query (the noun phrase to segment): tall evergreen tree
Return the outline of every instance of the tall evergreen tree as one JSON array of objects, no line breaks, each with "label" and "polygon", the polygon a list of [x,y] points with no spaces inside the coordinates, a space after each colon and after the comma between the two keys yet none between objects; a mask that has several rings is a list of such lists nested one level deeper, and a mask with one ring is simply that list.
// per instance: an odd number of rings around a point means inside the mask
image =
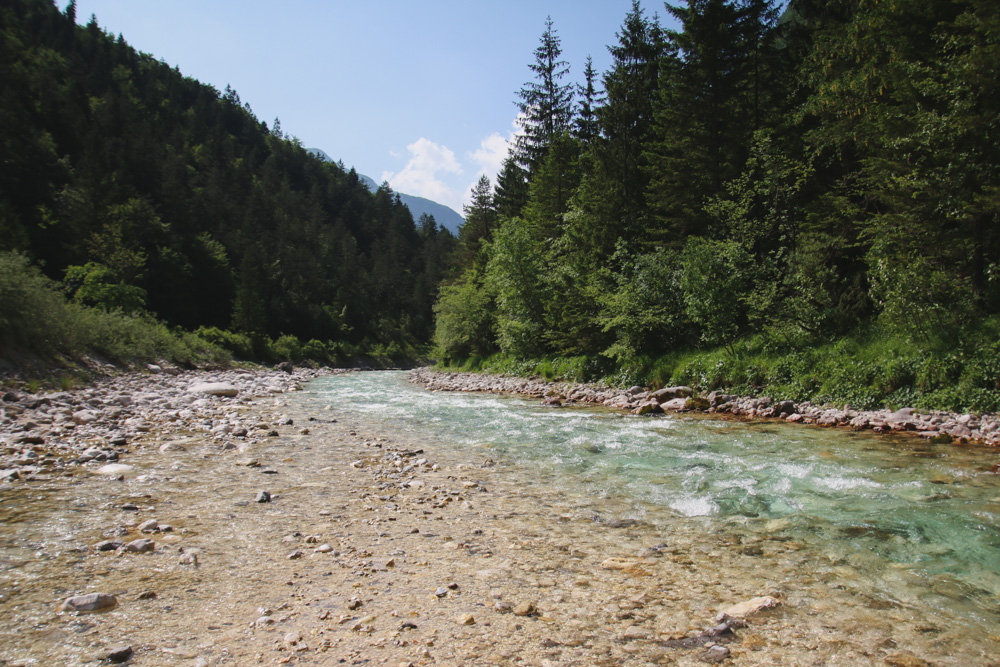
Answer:
[{"label": "tall evergreen tree", "polygon": [[529,188],[528,173],[511,154],[505,160],[498,176],[494,194],[494,207],[497,215],[502,218],[509,218],[519,216],[527,203],[529,195]]},{"label": "tall evergreen tree", "polygon": [[597,74],[593,67],[592,57],[588,55],[584,70],[584,85],[577,85],[578,109],[574,126],[576,136],[586,147],[598,136],[600,130],[596,110],[602,100],[595,86]]},{"label": "tall evergreen tree", "polygon": [[688,235],[705,233],[709,221],[702,208],[706,199],[722,194],[724,184],[739,174],[748,156],[753,134],[764,116],[763,91],[771,89],[765,73],[774,29],[773,0],[747,0],[740,6],[733,0],[688,0],[684,6],[667,6],[667,10],[681,23],[681,30],[668,32],[678,57],[664,61],[656,112],[657,139],[648,150],[651,203],[672,243],[681,246]]},{"label": "tall evergreen tree", "polygon": [[459,246],[458,265],[466,270],[480,269],[485,258],[482,255],[483,248],[493,237],[497,224],[497,217],[490,180],[486,175],[482,175],[473,189],[471,201],[462,208],[466,219],[459,232]]},{"label": "tall evergreen tree", "polygon": [[638,0],[634,2],[617,35],[618,43],[608,47],[612,57],[612,67],[602,76],[606,102],[596,110],[601,133],[593,145],[594,163],[592,172],[584,179],[579,201],[587,216],[579,220],[583,227],[580,231],[596,245],[594,249],[598,256],[607,257],[612,253],[619,238],[629,242],[642,238],[646,225],[646,198],[647,180],[643,147],[650,139],[653,119],[653,101],[658,85],[660,63],[665,47],[661,29],[656,18],[647,18]]},{"label": "tall evergreen tree", "polygon": [[571,84],[561,84],[560,80],[569,73],[568,63],[560,58],[562,53],[561,42],[554,28],[552,18],[548,17],[545,23],[545,30],[535,51],[535,61],[528,67],[535,75],[535,80],[529,82],[518,92],[520,117],[523,133],[518,135],[515,146],[517,162],[530,173],[537,167],[546,154],[554,138],[571,129],[573,114],[573,88]]}]

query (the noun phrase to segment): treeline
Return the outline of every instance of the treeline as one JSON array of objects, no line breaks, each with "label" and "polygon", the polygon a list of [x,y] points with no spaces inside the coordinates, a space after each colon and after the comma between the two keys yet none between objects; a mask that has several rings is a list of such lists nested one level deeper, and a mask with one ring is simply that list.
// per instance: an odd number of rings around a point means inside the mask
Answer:
[{"label": "treeline", "polygon": [[[437,308],[436,341],[444,360],[456,363],[502,354],[506,361],[560,357],[584,358],[592,368],[647,378],[659,363],[658,382],[689,380],[703,386],[739,385],[746,392],[777,385],[799,397],[850,398],[851,391],[823,393],[825,378],[802,354],[832,345],[866,389],[857,400],[863,403],[912,399],[911,393],[964,383],[965,393],[944,403],[1000,407],[1000,64],[1000,7],[993,0],[688,0],[664,9],[681,27],[667,30],[635,1],[610,47],[612,65],[598,76],[588,59],[579,85],[570,83],[555,24],[549,19],[529,67],[534,76],[517,94],[524,128],[495,183],[481,180],[458,241],[462,275],[443,288]],[[712,367],[685,353],[711,349]],[[872,357],[855,369],[851,349]]]},{"label": "treeline", "polygon": [[121,36],[108,35],[93,16],[85,26],[77,25],[75,0],[62,12],[47,0],[9,0],[0,6],[0,248],[29,257],[78,304],[134,316],[147,314],[172,327],[206,332],[206,337],[243,355],[268,356],[270,341],[282,340],[301,354],[307,340],[333,358],[343,351],[363,353],[376,349],[400,357],[429,341],[433,330],[432,303],[456,239],[429,217],[415,224],[408,210],[386,184],[372,195],[352,170],[314,158],[274,120],[269,128],[229,86],[221,92],[128,45]]}]

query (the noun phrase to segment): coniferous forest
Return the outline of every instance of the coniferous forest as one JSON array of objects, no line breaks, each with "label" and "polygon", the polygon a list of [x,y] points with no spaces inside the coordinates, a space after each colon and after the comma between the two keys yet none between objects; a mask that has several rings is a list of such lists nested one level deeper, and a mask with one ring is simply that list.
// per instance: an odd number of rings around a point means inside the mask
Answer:
[{"label": "coniferous forest", "polygon": [[[997,411],[1000,406],[1000,9],[992,0],[684,0],[648,8],[635,1],[617,31],[608,71],[563,60],[557,21],[547,20],[515,100],[523,126],[499,175],[476,185],[458,240],[426,218],[416,222],[387,185],[371,195],[352,170],[315,159],[275,121],[263,123],[234,90],[207,87],[102,30],[95,19],[77,26],[74,1],[62,11],[46,0],[11,0],[3,4],[0,47],[0,246],[10,275],[42,271],[72,306],[147,319],[225,346],[243,357],[309,356],[333,361],[373,348],[400,356],[432,343],[440,361],[455,366],[659,385],[671,383],[871,406],[885,404]],[[0,342],[27,345],[8,326]]]},{"label": "coniferous forest", "polygon": [[78,304],[128,314],[147,313],[175,328],[198,329],[213,342],[230,343],[242,356],[261,356],[261,340],[313,341],[312,356],[350,357],[352,352],[379,349],[400,354],[423,344],[433,333],[432,304],[455,238],[429,218],[416,222],[387,184],[372,195],[354,172],[313,157],[274,120],[269,127],[234,90],[219,91],[182,75],[174,68],[104,32],[93,17],[86,26],[77,26],[74,1],[62,13],[47,0],[14,0],[2,6],[0,133],[0,249],[28,256]]},{"label": "coniferous forest", "polygon": [[784,5],[766,0],[689,0],[664,6],[681,27],[671,31],[635,1],[610,48],[612,67],[601,75],[585,62],[581,84],[571,84],[556,25],[549,19],[529,67],[533,76],[517,94],[524,129],[495,183],[481,181],[459,237],[460,277],[442,288],[435,339],[446,358],[504,370],[588,376],[611,373],[619,382],[673,383],[866,405],[905,404],[997,410],[1000,402],[1000,6],[989,0],[794,0]]}]

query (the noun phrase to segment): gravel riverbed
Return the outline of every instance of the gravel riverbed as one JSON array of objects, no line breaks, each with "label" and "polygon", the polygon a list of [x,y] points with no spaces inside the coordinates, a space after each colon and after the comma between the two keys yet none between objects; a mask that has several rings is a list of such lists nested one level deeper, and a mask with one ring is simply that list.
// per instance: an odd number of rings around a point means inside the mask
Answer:
[{"label": "gravel riverbed", "polygon": [[316,406],[300,399],[320,370],[123,374],[68,393],[3,396],[0,532],[0,664],[255,665],[259,664],[520,665],[995,665],[1000,637],[870,596],[854,585],[846,562],[836,582],[819,575],[802,545],[775,534],[750,537],[735,529],[705,535],[702,523],[678,520],[668,533],[629,519],[594,524],[592,512],[542,484],[527,491],[480,451],[457,453],[341,418],[335,405]]}]

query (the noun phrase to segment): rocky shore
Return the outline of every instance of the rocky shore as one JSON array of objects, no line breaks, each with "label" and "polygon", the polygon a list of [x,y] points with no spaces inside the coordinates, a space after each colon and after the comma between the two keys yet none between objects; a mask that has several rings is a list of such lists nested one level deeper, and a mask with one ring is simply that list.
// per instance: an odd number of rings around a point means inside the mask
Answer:
[{"label": "rocky shore", "polygon": [[[114,463],[154,432],[158,435],[183,432],[202,433],[220,442],[220,446],[236,449],[233,439],[239,438],[251,443],[273,431],[272,426],[232,412],[234,406],[245,405],[258,398],[300,389],[302,383],[324,372],[302,368],[274,371],[265,369],[206,372],[188,371],[151,365],[146,373],[128,373],[99,379],[91,385],[72,391],[34,393],[23,391],[4,391],[0,397],[0,483],[20,480],[43,481],[53,476],[70,476],[83,467],[105,469],[109,475],[115,475]],[[235,398],[224,405],[215,400],[220,397]],[[161,447],[178,446],[166,442]]]},{"label": "rocky shore", "polygon": [[894,411],[886,409],[870,411],[814,405],[810,402],[780,401],[765,397],[749,398],[715,392],[701,394],[686,386],[671,387],[654,390],[637,386],[624,389],[590,384],[580,384],[471,373],[438,372],[428,367],[411,371],[411,379],[433,391],[481,392],[524,396],[541,400],[544,404],[556,407],[566,404],[599,405],[640,415],[674,412],[701,412],[752,418],[782,420],[787,422],[847,428],[857,431],[870,430],[876,433],[907,433],[941,443],[974,443],[1000,447],[1000,419],[995,415],[960,414],[937,411],[925,412],[907,408]]}]

